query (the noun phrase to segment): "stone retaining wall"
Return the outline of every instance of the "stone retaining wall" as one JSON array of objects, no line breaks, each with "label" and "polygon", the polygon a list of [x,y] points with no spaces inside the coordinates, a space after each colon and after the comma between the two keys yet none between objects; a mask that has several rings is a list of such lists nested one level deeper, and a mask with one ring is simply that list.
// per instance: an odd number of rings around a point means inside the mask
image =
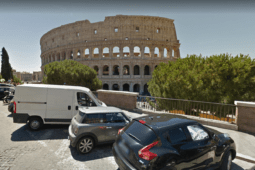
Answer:
[{"label": "stone retaining wall", "polygon": [[98,94],[98,99],[102,101],[108,106],[114,106],[119,108],[128,110],[132,110],[136,108],[136,106],[137,96],[140,94],[133,92],[118,91],[108,90],[97,90]]}]

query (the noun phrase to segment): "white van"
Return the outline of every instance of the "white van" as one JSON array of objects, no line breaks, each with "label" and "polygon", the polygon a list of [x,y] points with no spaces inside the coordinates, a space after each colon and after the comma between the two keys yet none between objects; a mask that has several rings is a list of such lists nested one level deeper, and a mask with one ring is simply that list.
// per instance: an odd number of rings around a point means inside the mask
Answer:
[{"label": "white van", "polygon": [[89,107],[106,107],[105,103],[101,102],[88,88],[77,86],[56,85],[40,84],[26,84],[17,86],[15,90],[13,119],[14,123],[25,123],[29,122],[29,127],[33,130],[37,130],[44,124],[70,124],[72,118],[78,111],[78,106]]}]

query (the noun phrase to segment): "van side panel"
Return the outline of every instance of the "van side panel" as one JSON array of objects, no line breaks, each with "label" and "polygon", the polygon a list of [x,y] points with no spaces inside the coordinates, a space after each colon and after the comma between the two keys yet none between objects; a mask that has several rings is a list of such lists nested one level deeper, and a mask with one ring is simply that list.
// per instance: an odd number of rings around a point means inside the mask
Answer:
[{"label": "van side panel", "polygon": [[73,116],[73,110],[75,109],[73,105],[73,97],[74,93],[73,90],[65,89],[54,89],[48,88],[47,103],[47,109],[45,122],[68,122],[70,123]]},{"label": "van side panel", "polygon": [[39,116],[43,118],[45,117],[46,109],[46,102],[47,104],[46,98],[47,92],[47,88],[26,87],[24,86],[17,86],[16,89],[14,100],[16,103],[16,110],[17,114],[22,113],[27,114],[30,116]]}]

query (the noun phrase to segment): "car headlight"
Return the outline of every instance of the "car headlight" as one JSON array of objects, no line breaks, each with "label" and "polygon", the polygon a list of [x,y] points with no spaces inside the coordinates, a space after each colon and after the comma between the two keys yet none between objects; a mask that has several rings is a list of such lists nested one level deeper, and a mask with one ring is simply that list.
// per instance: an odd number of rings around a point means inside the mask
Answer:
[{"label": "car headlight", "polygon": [[222,135],[226,138],[230,138],[229,134],[225,133]]}]

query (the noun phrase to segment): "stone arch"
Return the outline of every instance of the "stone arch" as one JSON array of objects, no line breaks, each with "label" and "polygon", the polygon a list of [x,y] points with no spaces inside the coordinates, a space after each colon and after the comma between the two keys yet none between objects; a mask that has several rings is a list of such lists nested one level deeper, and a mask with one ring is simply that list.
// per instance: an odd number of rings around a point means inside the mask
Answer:
[{"label": "stone arch", "polygon": [[139,65],[135,65],[134,68],[134,75],[140,75],[140,69]]},{"label": "stone arch", "polygon": [[131,91],[129,90],[130,88],[130,87],[128,83],[124,83],[126,84],[123,84],[123,91]]},{"label": "stone arch", "polygon": [[70,54],[70,59],[73,59],[73,51],[71,51]]},{"label": "stone arch", "polygon": [[106,83],[103,84],[103,89],[105,90],[109,90],[109,85]]},{"label": "stone arch", "polygon": [[84,50],[85,58],[89,58],[89,54],[90,54],[89,48],[87,48]]},{"label": "stone arch", "polygon": [[108,47],[104,47],[103,50],[103,56],[101,57],[109,57],[109,48]]},{"label": "stone arch", "polygon": [[112,85],[112,90],[114,90],[118,91],[119,89],[119,85],[115,83],[115,84]]},{"label": "stone arch", "polygon": [[160,52],[158,47],[155,47],[154,52],[154,57],[160,57]]},{"label": "stone arch", "polygon": [[124,65],[123,68],[123,75],[130,75],[129,65],[128,67],[128,65]]},{"label": "stone arch", "polygon": [[151,57],[150,49],[147,45],[144,49],[144,56],[147,57]]},{"label": "stone arch", "polygon": [[120,69],[118,65],[114,65],[113,68],[113,75],[119,75],[119,73]]},{"label": "stone arch", "polygon": [[141,51],[139,46],[135,46],[134,49],[134,56],[139,57],[141,57]]},{"label": "stone arch", "polygon": [[113,47],[113,57],[120,57],[120,50],[118,46],[114,46],[116,47]]},{"label": "stone arch", "polygon": [[108,65],[104,65],[103,68],[103,75],[109,75],[109,66]]},{"label": "stone arch", "polygon": [[77,58],[81,58],[81,53],[79,49],[77,52]]},{"label": "stone arch", "polygon": [[126,45],[123,49],[123,57],[129,57],[130,55],[130,48],[127,46]]},{"label": "stone arch", "polygon": [[138,84],[134,84],[133,88],[133,92],[138,92],[139,94],[140,90],[140,85]]},{"label": "stone arch", "polygon": [[144,68],[144,75],[150,75],[150,68],[147,64]]},{"label": "stone arch", "polygon": [[94,58],[98,58],[99,56],[99,50],[96,46],[93,50],[92,57]]},{"label": "stone arch", "polygon": [[97,76],[99,72],[99,67],[97,65],[92,68],[97,72]]}]

